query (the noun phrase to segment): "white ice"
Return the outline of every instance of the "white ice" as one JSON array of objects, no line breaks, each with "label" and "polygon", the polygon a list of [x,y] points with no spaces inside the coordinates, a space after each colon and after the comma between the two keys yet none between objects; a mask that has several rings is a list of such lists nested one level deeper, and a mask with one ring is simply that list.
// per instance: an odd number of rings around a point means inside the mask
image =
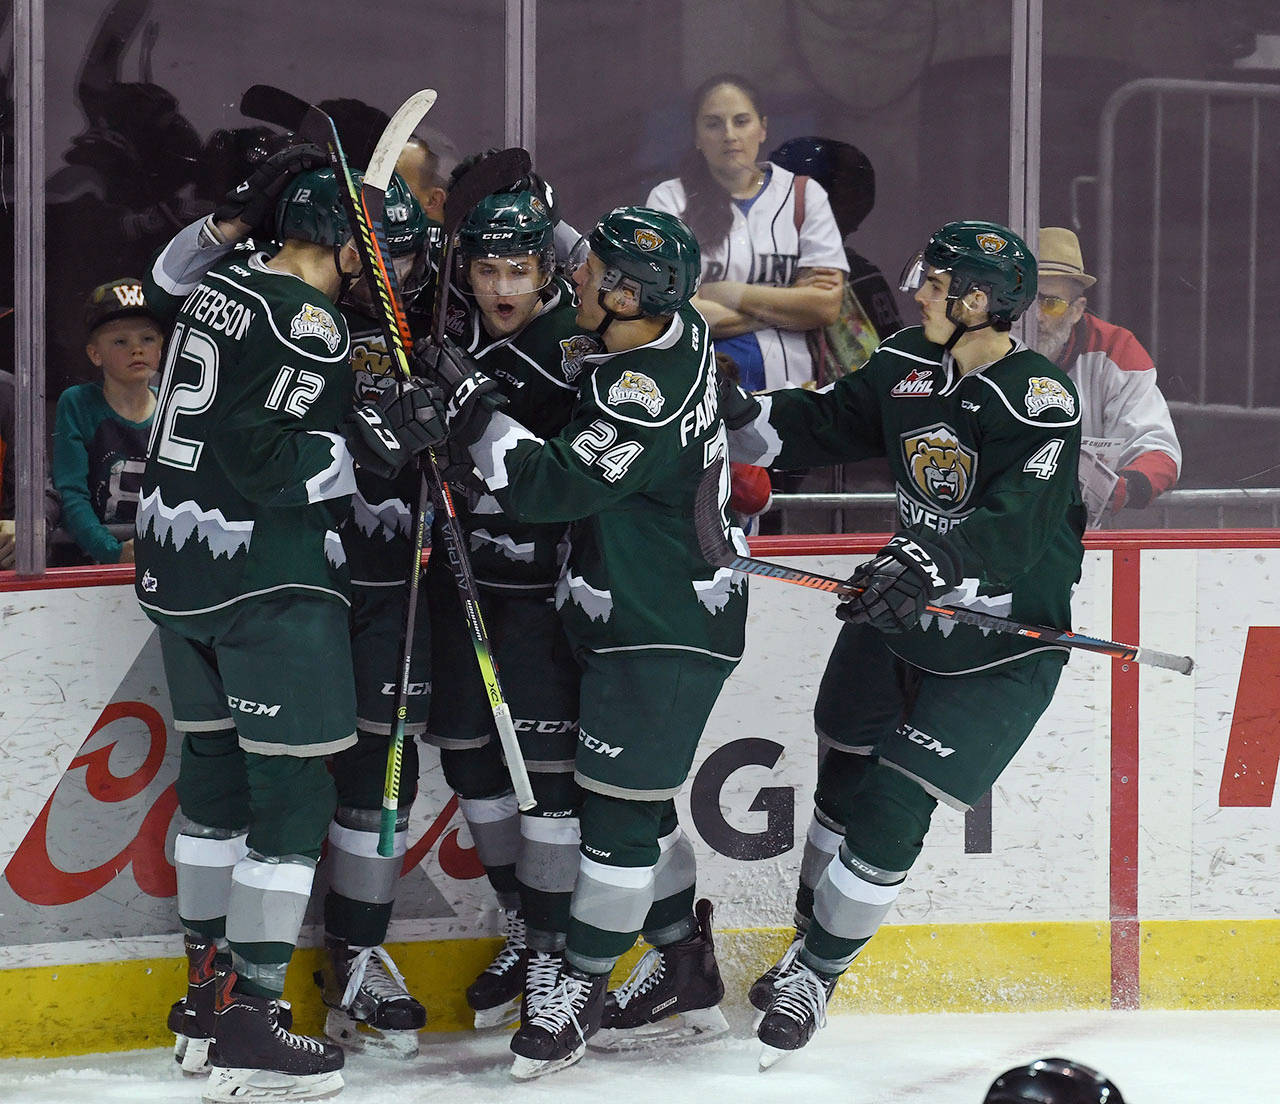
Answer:
[{"label": "white ice", "polygon": [[[761,1104],[980,1104],[992,1079],[1003,1070],[1039,1057],[1064,1056],[1095,1066],[1114,1080],[1128,1104],[1274,1104],[1280,1097],[1280,1012],[1096,1012],[969,1015],[839,1015],[803,1050],[763,1073],[757,1071],[758,1044],[744,1015],[736,1015],[732,1032],[718,1039],[652,1054],[591,1054],[576,1067],[538,1081],[518,1084],[509,1078],[508,1034],[426,1034],[421,1056],[407,1063],[354,1055],[345,1069],[347,1088],[335,1099],[343,1104],[377,1104],[446,1101],[450,1104]],[[12,1059],[0,1061],[0,1100],[7,1104],[179,1104],[199,1101],[201,1081],[182,1077],[166,1049],[62,1059]]]}]

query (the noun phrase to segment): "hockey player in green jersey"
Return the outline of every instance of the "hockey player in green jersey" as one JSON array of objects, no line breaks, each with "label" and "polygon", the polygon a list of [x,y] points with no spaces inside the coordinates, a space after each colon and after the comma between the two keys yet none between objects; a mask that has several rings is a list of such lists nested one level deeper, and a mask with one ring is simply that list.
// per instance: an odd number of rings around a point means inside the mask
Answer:
[{"label": "hockey player in green jersey", "polygon": [[734,460],[797,469],[884,455],[895,480],[900,531],[849,579],[863,590],[840,605],[841,629],[820,687],[814,717],[821,749],[814,815],[806,840],[797,899],[797,936],[787,954],[751,987],[751,1000],[761,1011],[762,1067],[805,1044],[820,1025],[837,979],[886,918],[921,847],[938,800],[965,811],[989,790],[1050,702],[1067,654],[1066,649],[921,616],[927,603],[967,606],[1019,620],[1069,629],[1071,589],[1080,576],[1084,511],[1075,482],[1081,430],[1078,395],[1066,375],[1010,334],[1012,324],[1036,298],[1036,262],[1024,243],[1007,228],[987,222],[957,222],[941,227],[903,273],[902,290],[913,291],[923,322],[885,340],[862,369],[820,392],[786,391],[752,399],[737,391],[725,398]]},{"label": "hockey player in green jersey", "polygon": [[[439,747],[444,777],[454,791],[501,908],[504,946],[465,993],[478,1028],[508,1024],[519,1015],[522,992],[555,977],[562,956],[578,862],[580,793],[572,775],[577,733],[579,673],[553,603],[567,523],[531,523],[510,517],[480,484],[467,496],[464,479],[455,496],[481,598],[482,612],[538,805],[529,815],[519,815],[483,682],[479,675],[452,571],[443,553],[430,559],[425,586],[431,611],[434,679],[450,692],[434,695],[426,741]],[[488,196],[471,212],[459,230],[454,284],[475,306],[458,334],[466,352],[497,385],[509,415],[542,438],[556,435],[570,420],[586,355],[601,350],[599,340],[576,324],[577,302],[572,288],[555,273],[554,230],[547,204],[529,190]],[[442,536],[432,546],[448,547]]]},{"label": "hockey player in green jersey", "polygon": [[[360,270],[331,171],[310,171],[293,181],[299,158],[285,150],[206,221],[187,227],[157,258],[144,284],[149,304],[174,326],[137,514],[137,594],[148,615],[157,623],[176,727],[184,736],[177,795],[185,820],[175,842],[178,900],[190,965],[188,996],[173,1010],[188,1044],[212,1037],[207,1101],[253,1099],[285,1090],[292,1100],[329,1095],[341,1087],[342,1050],[293,1034],[280,996],[336,794],[323,758],[354,745],[356,710],[348,629],[348,572],[336,526],[347,510],[354,484],[353,461],[393,475],[415,451],[441,440],[432,404],[420,388],[353,410],[348,327],[333,303]],[[222,248],[220,226],[237,221],[246,228],[263,221],[282,190],[279,253],[235,253],[208,268],[201,253]],[[230,953],[230,969],[213,969],[220,944]]]},{"label": "hockey player in green jersey", "polygon": [[[571,904],[564,967],[513,1038],[514,1076],[527,1079],[577,1062],[602,1024],[619,1033],[677,1013],[710,1032],[727,1026],[717,1006],[723,990],[713,951],[708,902],[694,910],[694,856],[677,823],[673,799],[685,782],[699,738],[721,687],[742,654],[746,601],[745,580],[710,567],[700,558],[692,520],[694,493],[704,471],[725,456],[726,438],[718,407],[715,365],[706,322],[690,305],[700,270],[697,242],[678,218],[644,208],[617,208],[591,232],[587,256],[573,274],[579,297],[578,324],[598,334],[605,349],[585,356],[573,419],[555,436],[543,437],[506,414],[498,383],[475,361],[456,351],[437,358],[436,375],[450,389],[450,426],[454,442],[467,445],[476,469],[507,516],[523,522],[571,522],[571,546],[555,592],[568,637],[582,669],[575,775],[583,792],[579,870]],[[609,972],[642,931],[652,948],[634,977],[606,1002]],[[734,540],[727,517],[728,469],[721,481],[721,523]]]}]

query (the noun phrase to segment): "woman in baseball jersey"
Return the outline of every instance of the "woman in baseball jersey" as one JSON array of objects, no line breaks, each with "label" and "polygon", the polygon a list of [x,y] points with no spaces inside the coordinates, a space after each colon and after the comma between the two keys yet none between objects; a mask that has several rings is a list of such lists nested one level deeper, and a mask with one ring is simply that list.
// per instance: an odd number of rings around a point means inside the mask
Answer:
[{"label": "woman in baseball jersey", "polygon": [[739,367],[745,390],[757,390],[812,385],[814,370],[803,332],[836,321],[848,265],[826,192],[815,180],[805,180],[801,195],[794,174],[757,156],[766,137],[766,117],[761,113],[759,95],[749,82],[733,74],[720,74],[705,81],[694,93],[691,112],[694,146],[684,157],[678,177],[660,183],[650,192],[646,205],[679,216],[692,228],[702,250],[701,287],[693,302],[708,321],[717,350],[732,356]]}]

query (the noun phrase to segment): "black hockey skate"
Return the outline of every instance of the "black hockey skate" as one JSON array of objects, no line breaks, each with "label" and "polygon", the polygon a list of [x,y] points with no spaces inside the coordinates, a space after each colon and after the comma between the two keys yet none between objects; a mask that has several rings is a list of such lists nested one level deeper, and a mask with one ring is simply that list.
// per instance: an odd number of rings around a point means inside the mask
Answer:
[{"label": "black hockey skate", "polygon": [[646,952],[619,990],[607,994],[600,1031],[589,1042],[593,1049],[622,1050],[660,1043],[665,1044],[707,1039],[728,1030],[728,1023],[718,1005],[725,992],[715,956],[711,925],[713,905],[703,898],[694,909],[699,929],[687,939]]},{"label": "black hockey skate", "polygon": [[515,1079],[526,1080],[558,1071],[577,1062],[585,1053],[587,1041],[599,1029],[608,983],[608,974],[588,975],[566,966],[561,972],[555,987],[541,1002],[528,1021],[522,1025],[513,1037],[510,1046],[516,1056],[511,1071]]},{"label": "black hockey skate", "polygon": [[344,1052],[333,1044],[292,1033],[281,1024],[279,1002],[234,992],[235,973],[218,973],[215,985],[215,1036],[209,1052],[210,1077],[202,1097],[203,1104],[237,1104],[253,1100],[296,1101],[323,1099],[337,1094],[343,1087]]},{"label": "black hockey skate", "polygon": [[168,1027],[175,1035],[174,1058],[186,1075],[204,1076],[209,1072],[208,1051],[214,1031],[214,993],[216,944],[211,940],[206,940],[187,934],[183,939],[188,962],[188,986],[186,995],[173,1004],[168,1015]]},{"label": "black hockey skate", "polygon": [[750,1004],[760,1012],[767,1011],[774,994],[774,982],[784,971],[788,970],[803,945],[804,933],[797,931],[792,942],[780,960],[767,969],[750,987],[748,997]]},{"label": "black hockey skate", "polygon": [[325,1026],[326,1036],[347,1050],[362,1051],[386,1057],[411,1058],[417,1055],[419,1044],[418,1032],[426,1025],[427,1015],[423,1005],[409,994],[402,976],[388,953],[380,946],[358,948],[326,935],[326,967],[312,976],[323,992],[323,999],[328,1009]]},{"label": "black hockey skate", "polygon": [[526,943],[526,929],[523,916],[518,909],[503,909],[503,928],[504,944],[493,960],[466,990],[466,1001],[474,1013],[474,1025],[477,1030],[510,1025],[520,1017],[522,994],[525,982],[525,966],[528,953]]},{"label": "black hockey skate", "polygon": [[788,966],[774,979],[772,998],[757,1027],[757,1035],[763,1045],[759,1061],[761,1071],[769,1068],[789,1053],[802,1048],[826,1022],[826,1007],[839,978],[818,973],[794,956]]}]

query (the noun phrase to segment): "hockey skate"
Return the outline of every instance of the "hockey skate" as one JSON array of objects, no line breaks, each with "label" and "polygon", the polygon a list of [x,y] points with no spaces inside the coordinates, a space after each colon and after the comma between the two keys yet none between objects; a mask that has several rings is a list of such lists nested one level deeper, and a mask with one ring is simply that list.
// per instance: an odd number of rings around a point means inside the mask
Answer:
[{"label": "hockey skate", "polygon": [[701,1041],[727,1031],[729,1026],[718,1005],[725,992],[715,956],[711,929],[712,903],[705,899],[698,901],[695,912],[699,930],[685,940],[647,951],[621,987],[607,996],[600,1030],[588,1044],[598,1050],[628,1050],[648,1045]]},{"label": "hockey skate", "polygon": [[532,950],[527,951],[523,992],[520,1003],[519,1016],[521,1025],[527,1024],[546,998],[554,992],[564,965],[563,951],[553,952]]},{"label": "hockey skate", "polygon": [[361,1051],[385,1057],[411,1058],[417,1055],[419,1046],[418,1032],[426,1025],[427,1016],[424,1007],[408,993],[403,977],[384,948],[380,946],[357,948],[326,935],[327,968],[314,973],[314,980],[323,991],[323,1000],[329,1010],[326,1018],[325,1036],[346,1050]]},{"label": "hockey skate", "polygon": [[513,1037],[510,1046],[516,1056],[511,1072],[516,1079],[527,1080],[564,1069],[578,1061],[586,1051],[587,1040],[599,1029],[608,983],[608,974],[585,975],[567,966],[561,973],[555,987],[541,1002],[528,1021],[523,1024]]},{"label": "hockey skate", "polygon": [[503,928],[504,944],[493,960],[466,990],[467,1003],[474,1013],[474,1027],[478,1029],[509,1026],[520,1017],[522,994],[525,982],[525,968],[528,955],[525,924],[522,914],[517,909],[503,909]]},{"label": "hockey skate", "polygon": [[792,961],[775,977],[771,1000],[757,1027],[757,1035],[763,1045],[759,1061],[760,1070],[766,1070],[790,1053],[803,1047],[827,1021],[826,1007],[838,979],[817,973],[801,961],[797,955],[792,955]]},{"label": "hockey skate", "polygon": [[209,1071],[208,1052],[214,1029],[214,994],[216,945],[213,941],[200,939],[188,934],[184,939],[188,965],[188,986],[186,995],[173,1004],[168,1015],[168,1027],[175,1035],[174,1058],[186,1075],[204,1076]]},{"label": "hockey skate", "polygon": [[803,945],[804,935],[797,930],[792,942],[780,960],[766,970],[750,987],[748,997],[750,1004],[760,1012],[765,1012],[769,1007],[774,992],[773,983],[784,972],[789,969],[796,956]]},{"label": "hockey skate", "polygon": [[209,1051],[210,1076],[202,1097],[203,1104],[238,1104],[253,1100],[297,1101],[324,1099],[337,1094],[343,1087],[344,1052],[335,1045],[292,1033],[282,1025],[278,1001],[233,992],[235,973],[218,973],[215,985],[214,1039]]}]

